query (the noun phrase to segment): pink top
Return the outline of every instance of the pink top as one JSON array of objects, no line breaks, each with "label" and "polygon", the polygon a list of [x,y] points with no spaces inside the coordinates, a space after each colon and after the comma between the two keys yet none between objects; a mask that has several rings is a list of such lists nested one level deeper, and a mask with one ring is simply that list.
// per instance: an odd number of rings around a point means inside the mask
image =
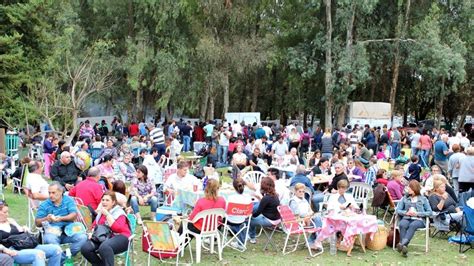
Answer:
[{"label": "pink top", "polygon": [[[189,220],[192,220],[199,212],[210,209],[219,208],[225,209],[226,203],[224,198],[222,197],[218,197],[216,201],[204,198],[201,198],[197,201],[195,206],[193,210],[189,216]],[[201,219],[195,222],[194,225],[197,229],[201,230],[202,224],[202,219]]]},{"label": "pink top", "polygon": [[393,200],[399,200],[403,197],[404,189],[404,185],[401,183],[395,180],[390,180],[387,185],[388,192],[389,192],[392,199]]},{"label": "pink top", "polygon": [[421,136],[419,141],[421,145],[421,149],[424,150],[430,150],[432,146],[431,138],[427,135],[423,135]]}]

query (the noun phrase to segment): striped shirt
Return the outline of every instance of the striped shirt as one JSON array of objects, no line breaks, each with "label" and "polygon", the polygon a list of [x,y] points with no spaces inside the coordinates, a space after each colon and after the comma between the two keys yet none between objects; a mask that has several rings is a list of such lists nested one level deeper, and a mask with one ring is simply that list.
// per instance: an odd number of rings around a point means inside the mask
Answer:
[{"label": "striped shirt", "polygon": [[[36,218],[44,218],[50,214],[57,216],[63,217],[68,215],[72,213],[77,213],[76,205],[74,201],[71,197],[67,196],[63,196],[62,200],[59,206],[54,205],[54,204],[49,198],[40,204],[37,214]],[[65,226],[71,222],[51,222],[50,225],[53,226],[61,227]]]},{"label": "striped shirt", "polygon": [[163,130],[164,129],[160,128],[157,127],[150,131],[150,139],[151,139],[153,144],[165,144],[165,140]]}]

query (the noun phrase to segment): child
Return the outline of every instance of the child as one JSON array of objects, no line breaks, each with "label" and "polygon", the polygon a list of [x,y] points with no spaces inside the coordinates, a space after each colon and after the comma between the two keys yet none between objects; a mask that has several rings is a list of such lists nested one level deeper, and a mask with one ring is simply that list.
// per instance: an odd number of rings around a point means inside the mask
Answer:
[{"label": "child", "polygon": [[409,159],[405,154],[405,151],[402,150],[400,153],[400,154],[396,159],[396,165],[402,164],[403,165],[407,163]]},{"label": "child", "polygon": [[408,179],[409,181],[413,179],[418,181],[418,182],[422,181],[420,180],[420,176],[422,168],[418,162],[419,162],[419,159],[417,155],[413,155],[411,158],[411,163],[408,169],[408,175],[409,173]]},{"label": "child", "polygon": [[376,157],[378,158],[376,159],[381,159],[385,160],[388,158],[385,155],[384,150],[383,152],[383,147],[379,147]]}]

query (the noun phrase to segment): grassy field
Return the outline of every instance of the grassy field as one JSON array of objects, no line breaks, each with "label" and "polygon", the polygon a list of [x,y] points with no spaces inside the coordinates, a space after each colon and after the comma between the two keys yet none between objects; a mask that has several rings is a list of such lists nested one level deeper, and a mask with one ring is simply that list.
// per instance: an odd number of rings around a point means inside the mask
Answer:
[{"label": "grassy field", "polygon": [[[458,253],[458,246],[449,244],[446,239],[437,237],[429,239],[430,251],[426,254],[422,246],[409,247],[409,258],[402,258],[399,253],[388,247],[381,251],[376,252],[368,250],[364,255],[360,247],[355,247],[352,254],[353,256],[349,258],[342,252],[338,252],[336,256],[331,256],[328,251],[328,244],[325,244],[326,251],[320,256],[313,258],[309,257],[308,251],[301,246],[296,252],[285,256],[281,252],[269,251],[263,252],[264,234],[257,241],[255,245],[248,243],[248,250],[243,253],[238,252],[231,249],[225,249],[223,253],[223,260],[219,261],[217,255],[204,252],[202,256],[202,265],[209,265],[320,265],[474,265],[474,251],[471,250],[462,255]],[[10,207],[10,216],[15,219],[21,224],[26,224],[28,208],[25,196],[11,193],[11,188],[4,192],[6,200]],[[141,250],[141,228],[138,228],[135,240],[135,249],[133,261],[133,265],[146,265],[147,261],[147,254]],[[416,234],[413,243],[423,243],[424,233],[420,232]],[[280,233],[275,233],[274,240],[282,246],[284,236]],[[189,252],[187,249],[184,258],[179,259],[183,262],[189,261]],[[149,208],[143,208],[142,213],[142,217],[148,217]],[[152,265],[156,265],[160,264],[159,260],[152,258]]]}]

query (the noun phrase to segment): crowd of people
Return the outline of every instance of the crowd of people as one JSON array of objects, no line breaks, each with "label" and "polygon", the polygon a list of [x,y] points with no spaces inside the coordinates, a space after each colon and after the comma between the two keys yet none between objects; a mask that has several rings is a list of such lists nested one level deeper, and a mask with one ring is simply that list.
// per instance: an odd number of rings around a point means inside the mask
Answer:
[{"label": "crowd of people", "polygon": [[[432,212],[447,211],[453,220],[460,221],[459,194],[474,187],[474,147],[467,137],[467,133],[433,129],[373,128],[369,126],[349,125],[341,129],[304,128],[295,124],[286,126],[259,124],[247,125],[233,121],[198,123],[172,121],[163,125],[141,122],[124,126],[115,118],[110,131],[106,122],[92,126],[87,121],[82,125],[76,143],[70,146],[62,139],[49,133],[41,140],[42,158],[23,158],[20,163],[29,170],[23,186],[37,206],[35,225],[43,228],[43,244],[31,249],[17,250],[1,246],[0,259],[13,259],[15,263],[32,263],[38,266],[48,258],[48,265],[56,265],[66,258],[57,245],[69,242],[72,256],[80,252],[92,265],[114,265],[114,255],[127,250],[127,240],[131,233],[127,213],[133,213],[141,225],[140,206],[150,206],[150,220],[155,220],[157,208],[162,204],[169,204],[179,189],[195,189],[196,184],[202,185],[204,197],[196,202],[189,217],[191,219],[203,210],[226,207],[229,203],[254,204],[248,235],[240,232],[239,241],[231,243],[235,249],[244,249],[243,242],[256,243],[257,228],[278,225],[281,217],[277,209],[278,205],[289,205],[293,212],[304,220],[305,225],[323,227],[320,208],[325,202],[327,211],[356,211],[360,207],[347,191],[352,182],[363,182],[373,187],[382,186],[387,189],[392,199],[398,201],[396,212],[400,217],[400,242],[397,247],[400,253],[407,255],[407,247],[416,229],[424,226],[423,217],[431,216]],[[191,169],[188,161],[182,159],[180,153],[190,151],[198,147],[194,152],[204,157],[209,167],[232,169],[232,184],[236,193],[227,199],[219,195],[219,181],[199,173],[199,164]],[[95,241],[82,232],[70,234],[68,229],[77,219],[78,211],[76,198],[90,209],[94,218],[93,229],[107,224],[113,236],[102,242]],[[0,237],[5,239],[14,234],[20,234],[25,230],[8,216],[8,205],[4,201],[0,206]],[[82,152],[91,154],[93,167],[82,169],[75,163],[75,156]],[[260,183],[255,184],[244,179],[244,173],[249,170],[262,172],[265,176]],[[313,185],[310,178],[319,175],[331,177],[327,185]],[[238,232],[246,221],[230,218],[234,232]],[[311,249],[321,249],[321,244],[313,233],[309,240]],[[199,233],[202,225],[198,222],[188,224],[188,230]],[[5,172],[10,161],[2,154],[1,170]],[[177,170],[169,176],[165,170],[173,164]],[[379,162],[386,162],[390,167],[386,170]],[[252,192],[244,194],[245,187]],[[13,177],[19,173],[7,173]],[[99,151],[94,158],[93,150]],[[186,230],[179,228],[180,233]]]}]

